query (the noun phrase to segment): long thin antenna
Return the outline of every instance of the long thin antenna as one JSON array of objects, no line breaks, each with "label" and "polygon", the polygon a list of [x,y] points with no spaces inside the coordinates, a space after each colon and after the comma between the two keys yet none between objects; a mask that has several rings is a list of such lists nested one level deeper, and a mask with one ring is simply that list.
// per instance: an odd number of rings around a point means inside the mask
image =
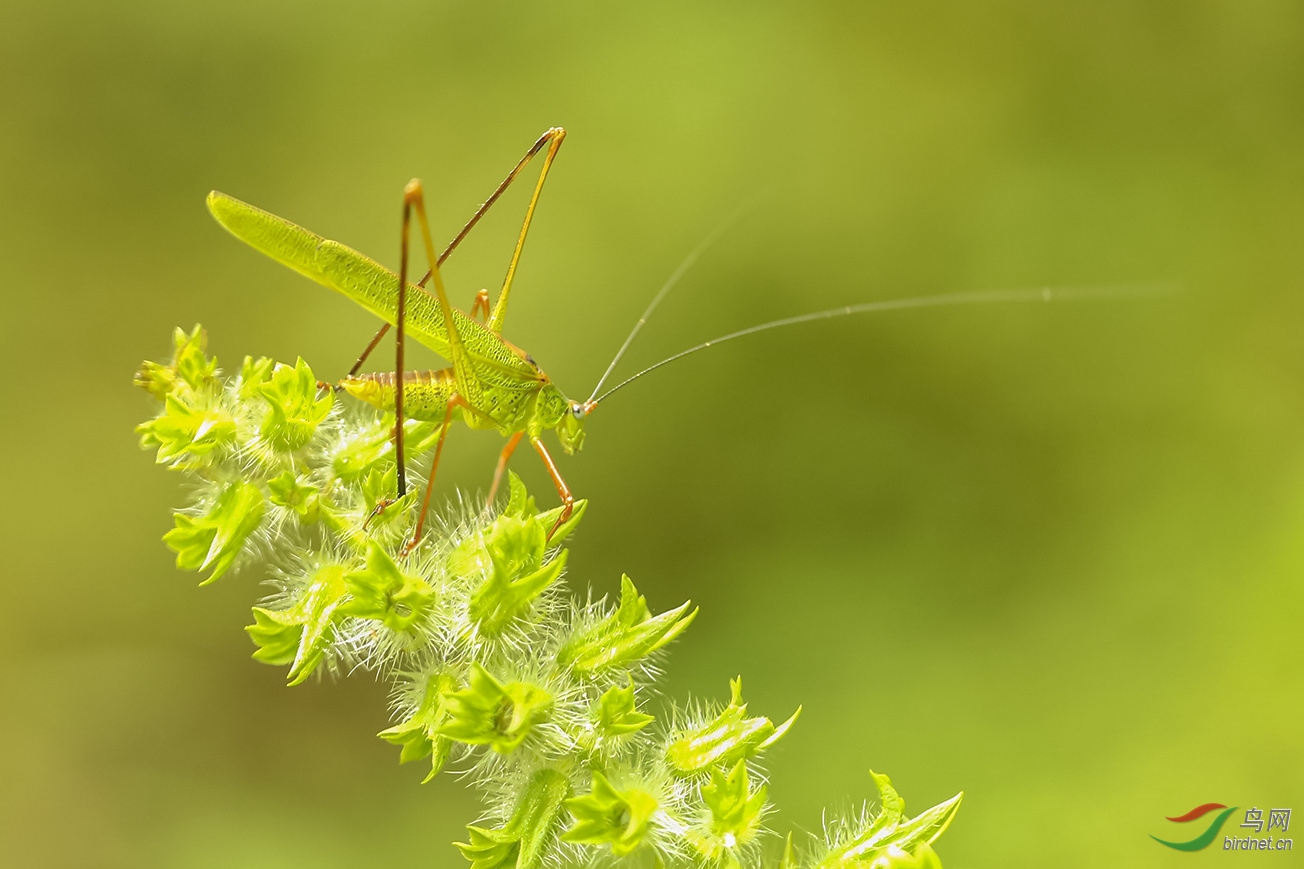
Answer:
[{"label": "long thin antenna", "polygon": [[968,293],[954,293],[912,297],[856,304],[784,318],[756,325],[715,338],[674,354],[638,372],[589,402],[595,404],[647,374],[663,366],[718,344],[779,327],[856,314],[944,306],[980,304],[1066,301],[1110,298],[1143,295],[1165,295],[1177,289],[1173,284],[1144,285],[1084,288],[1053,288],[1002,290]]},{"label": "long thin antenna", "polygon": [[599,380],[589,399],[592,402],[652,314],[677,283],[696,261],[703,254],[730,229],[758,205],[763,198],[768,195],[768,191],[764,191],[738,207],[723,221],[695,248],[682,261],[654,296],[645,310],[628,335]]}]

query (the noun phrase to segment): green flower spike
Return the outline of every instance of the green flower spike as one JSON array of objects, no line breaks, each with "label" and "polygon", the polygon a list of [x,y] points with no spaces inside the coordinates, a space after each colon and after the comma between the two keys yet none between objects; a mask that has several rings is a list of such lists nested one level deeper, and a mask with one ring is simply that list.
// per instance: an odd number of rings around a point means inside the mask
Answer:
[{"label": "green flower spike", "polygon": [[443,768],[448,758],[451,747],[451,740],[438,732],[449,717],[444,695],[455,691],[457,686],[455,677],[448,673],[441,673],[427,677],[423,701],[415,712],[399,724],[380,732],[378,736],[393,744],[401,746],[400,764],[431,756],[431,770],[421,783],[430,782]]},{"label": "green flower spike", "polygon": [[291,664],[288,676],[290,686],[301,684],[320,664],[332,640],[336,613],[347,592],[344,566],[328,565],[319,569],[311,578],[294,604],[283,610],[271,610],[259,607],[253,609],[255,623],[245,628],[258,649],[252,655],[256,660],[275,665]]},{"label": "green flower spike", "polygon": [[615,686],[604,693],[598,703],[597,729],[603,736],[621,736],[631,734],[643,729],[654,720],[654,716],[636,711],[635,687],[631,677],[626,687]]},{"label": "green flower spike", "polygon": [[710,781],[701,788],[701,796],[711,814],[705,830],[690,832],[690,839],[701,856],[725,866],[738,866],[737,849],[749,843],[758,833],[765,808],[767,788],[763,785],[754,792],[750,790],[746,761],[741,760],[726,774],[719,769],[712,769]]},{"label": "green flower spike", "polygon": [[699,773],[716,764],[731,764],[738,760],[752,757],[781,739],[795,723],[801,712],[800,706],[790,718],[777,728],[768,718],[762,717],[747,719],[745,715],[747,706],[742,701],[742,678],[731,680],[732,702],[710,723],[701,728],[683,733],[668,746],[666,754],[671,767],[680,775],[691,775]]},{"label": "green flower spike", "polygon": [[639,789],[617,791],[601,772],[594,771],[592,789],[589,794],[567,800],[565,806],[575,818],[575,822],[561,837],[563,841],[587,845],[610,844],[612,855],[622,858],[634,851],[642,842],[659,805],[655,797]]},{"label": "green flower spike", "polygon": [[471,869],[537,869],[546,848],[550,844],[565,801],[571,790],[565,776],[555,770],[544,769],[534,775],[527,786],[510,819],[503,827],[495,829],[468,826],[470,843],[455,843],[471,864]]},{"label": "green flower spike", "polygon": [[320,391],[317,381],[310,368],[302,359],[298,359],[295,366],[276,365],[270,378],[258,385],[258,394],[268,402],[268,411],[261,425],[261,434],[266,441],[278,450],[290,452],[300,449],[311,439],[318,425],[326,418],[334,404],[334,395],[330,390]]},{"label": "green flower spike", "polygon": [[616,668],[625,667],[661,648],[684,632],[696,616],[697,610],[687,611],[692,602],[687,602],[676,609],[651,618],[645,597],[640,596],[629,576],[622,576],[621,602],[615,612],[567,640],[558,653],[558,663],[584,676],[595,676]]},{"label": "green flower spike", "polygon": [[513,473],[510,479],[511,495],[507,509],[494,522],[481,539],[473,538],[462,545],[452,559],[453,570],[464,575],[476,572],[487,573],[488,577],[471,597],[469,615],[484,633],[490,636],[497,635],[515,620],[528,614],[535,599],[559,578],[566,562],[566,552],[562,551],[548,563],[543,564],[549,548],[548,531],[550,527],[541,523],[531,511],[533,505],[524,494],[524,487]]},{"label": "green flower spike", "polygon": [[[963,797],[962,793],[925,811],[913,819],[904,820],[904,801],[895,790],[888,776],[871,772],[879,791],[880,810],[848,843],[832,850],[818,865],[816,869],[858,869],[867,865],[895,869],[911,869],[941,865],[930,849],[921,855],[920,846],[928,846],[942,834],[953,819]],[[909,859],[917,862],[901,862]]]},{"label": "green flower spike", "polygon": [[393,632],[409,631],[433,609],[437,594],[428,582],[420,577],[402,572],[381,545],[374,540],[368,540],[366,569],[350,571],[344,577],[351,598],[340,607],[343,614],[380,621]]},{"label": "green flower spike", "polygon": [[264,511],[263,494],[257,486],[236,482],[227,487],[208,511],[199,517],[193,517],[178,513],[174,515],[175,527],[164,535],[165,544],[177,553],[176,564],[179,569],[201,571],[212,567],[212,573],[201,585],[211,583],[228,570],[239,554],[247,538],[258,526]]},{"label": "green flower spike", "polygon": [[451,739],[470,745],[488,745],[501,754],[510,754],[523,742],[535,725],[545,720],[552,710],[553,696],[543,689],[528,683],[514,682],[503,685],[477,663],[472,663],[469,686],[464,690],[442,694],[449,719],[438,732]]}]

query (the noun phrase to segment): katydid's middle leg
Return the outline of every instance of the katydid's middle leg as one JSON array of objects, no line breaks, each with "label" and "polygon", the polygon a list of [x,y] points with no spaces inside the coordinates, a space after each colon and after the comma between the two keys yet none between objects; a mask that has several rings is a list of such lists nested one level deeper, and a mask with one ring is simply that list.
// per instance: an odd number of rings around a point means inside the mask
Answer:
[{"label": "katydid's middle leg", "polygon": [[507,464],[524,434],[523,430],[512,435],[502,451],[496,466],[491,486],[487,499],[487,506],[492,508],[501,480]]},{"label": "katydid's middle leg", "polygon": [[428,510],[434,482],[448,431],[451,425],[453,410],[465,401],[455,394],[447,401],[445,413],[428,478],[426,490],[422,500],[421,506],[416,525],[411,539],[404,547],[401,554],[405,556],[415,548],[423,534],[425,521]]}]

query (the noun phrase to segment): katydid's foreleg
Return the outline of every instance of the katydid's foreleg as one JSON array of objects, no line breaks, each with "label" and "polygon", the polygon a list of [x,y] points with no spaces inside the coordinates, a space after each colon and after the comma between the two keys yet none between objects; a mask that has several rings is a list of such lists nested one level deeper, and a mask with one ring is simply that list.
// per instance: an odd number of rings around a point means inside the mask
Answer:
[{"label": "katydid's foreleg", "polygon": [[571,517],[575,500],[567,485],[557,469],[541,438],[536,436],[531,438],[531,442],[543,461],[562,501],[562,511],[548,535],[549,540],[563,524]]},{"label": "katydid's foreleg", "polygon": [[482,322],[486,322],[490,314],[491,309],[488,290],[483,288],[476,293],[470,313],[473,318],[478,316]]},{"label": "katydid's foreleg", "polygon": [[525,432],[517,432],[511,436],[501,453],[497,463],[492,482],[487,499],[487,506],[492,508],[501,480],[502,476],[511,457],[523,436]]}]

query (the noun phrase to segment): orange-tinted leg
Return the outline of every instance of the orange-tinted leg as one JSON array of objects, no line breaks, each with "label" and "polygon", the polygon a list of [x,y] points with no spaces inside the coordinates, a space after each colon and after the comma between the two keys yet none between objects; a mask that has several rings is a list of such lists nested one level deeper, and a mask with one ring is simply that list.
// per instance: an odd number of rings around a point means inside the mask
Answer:
[{"label": "orange-tinted leg", "polygon": [[501,480],[507,464],[523,436],[525,432],[518,432],[511,436],[501,453],[495,470],[492,483],[487,498],[487,506],[492,508]]},{"label": "orange-tinted leg", "polygon": [[[511,280],[538,197],[549,166],[565,134],[562,128],[551,128],[542,135],[465,225],[439,256],[435,265],[442,266],[444,262],[510,185],[519,173],[545,145],[551,145],[541,176],[533,195],[509,270],[505,290],[510,288]],[[350,377],[356,375],[367,358],[391,327],[386,323],[381,326],[348,373]],[[431,277],[431,270],[427,272],[416,286],[424,287]],[[485,293],[486,317],[489,317],[487,291],[481,291]],[[505,297],[502,304],[505,309]]]},{"label": "orange-tinted leg", "polygon": [[486,322],[490,314],[491,308],[488,290],[483,288],[476,293],[471,310],[472,319],[478,317],[482,322]]},{"label": "orange-tinted leg", "polygon": [[560,526],[566,522],[571,517],[575,500],[567,485],[559,473],[554,462],[540,438],[532,437],[531,442],[542,459],[548,471],[562,501],[563,508],[561,514],[548,535],[550,540]]},{"label": "orange-tinted leg", "polygon": [[413,550],[423,534],[425,521],[429,506],[433,485],[447,434],[450,427],[454,409],[464,402],[460,396],[454,395],[447,403],[446,410],[430,471],[417,522],[412,538],[403,549],[401,554],[405,556]]}]

